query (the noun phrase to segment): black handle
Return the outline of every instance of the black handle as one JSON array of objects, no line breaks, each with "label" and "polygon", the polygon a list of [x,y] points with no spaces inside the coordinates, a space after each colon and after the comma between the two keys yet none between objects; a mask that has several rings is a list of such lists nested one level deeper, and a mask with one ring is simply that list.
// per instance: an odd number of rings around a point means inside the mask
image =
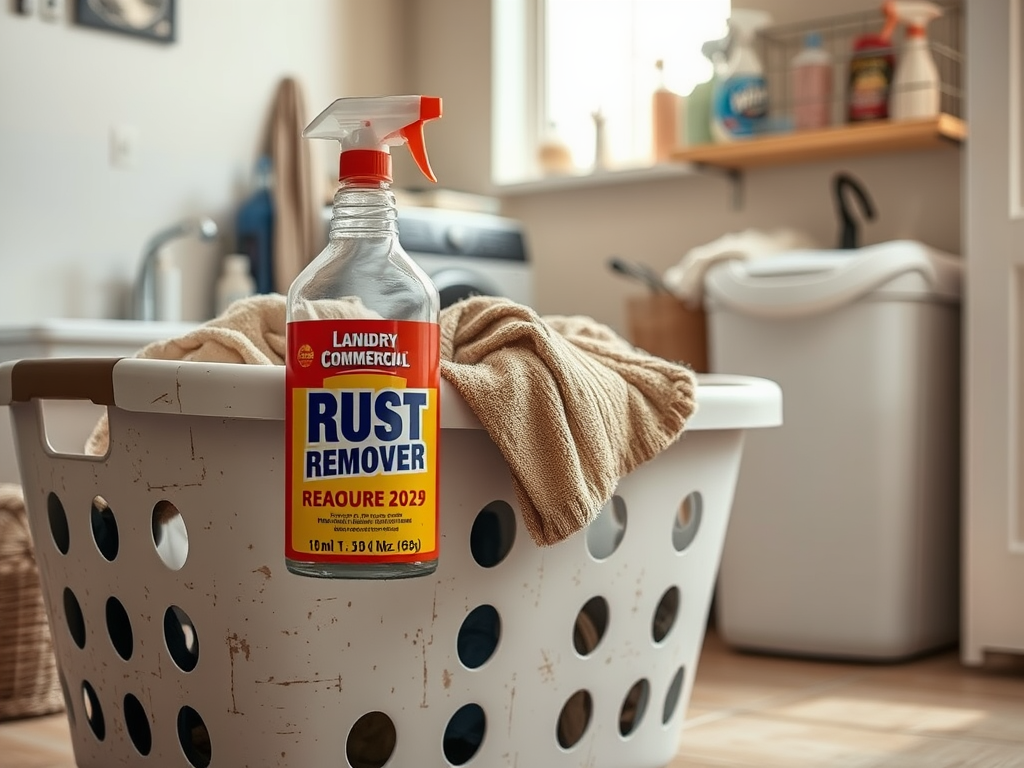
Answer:
[{"label": "black handle", "polygon": [[664,284],[659,276],[650,268],[643,265],[629,263],[618,257],[613,256],[608,259],[608,266],[615,272],[635,279],[641,282],[650,288],[654,293],[667,292]]},{"label": "black handle", "polygon": [[871,199],[862,183],[850,174],[844,173],[838,173],[833,180],[834,185],[833,189],[837,211],[840,221],[840,231],[837,247],[841,249],[853,249],[859,247],[859,234],[856,220],[850,210],[847,190],[852,191],[859,204],[863,217],[868,220],[875,220],[875,209]]}]

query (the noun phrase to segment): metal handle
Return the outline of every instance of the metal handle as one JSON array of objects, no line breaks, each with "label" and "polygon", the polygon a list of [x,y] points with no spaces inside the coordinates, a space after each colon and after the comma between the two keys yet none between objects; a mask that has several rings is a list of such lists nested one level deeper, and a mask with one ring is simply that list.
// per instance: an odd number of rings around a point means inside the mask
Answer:
[{"label": "metal handle", "polygon": [[89,400],[98,405],[114,406],[113,368],[122,358],[54,358],[23,360],[16,362],[11,370],[11,402],[28,402],[34,399]]}]

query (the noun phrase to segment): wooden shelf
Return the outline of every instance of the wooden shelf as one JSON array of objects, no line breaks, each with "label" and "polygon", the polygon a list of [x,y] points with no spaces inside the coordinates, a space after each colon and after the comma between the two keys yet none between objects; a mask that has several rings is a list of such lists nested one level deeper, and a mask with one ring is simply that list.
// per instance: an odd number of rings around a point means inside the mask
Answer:
[{"label": "wooden shelf", "polygon": [[673,160],[734,171],[756,168],[822,161],[838,158],[927,149],[956,145],[966,138],[966,126],[961,119],[943,114],[936,118],[895,122],[885,121],[833,127],[817,130],[803,131],[738,141],[726,144],[700,145],[673,153]]}]

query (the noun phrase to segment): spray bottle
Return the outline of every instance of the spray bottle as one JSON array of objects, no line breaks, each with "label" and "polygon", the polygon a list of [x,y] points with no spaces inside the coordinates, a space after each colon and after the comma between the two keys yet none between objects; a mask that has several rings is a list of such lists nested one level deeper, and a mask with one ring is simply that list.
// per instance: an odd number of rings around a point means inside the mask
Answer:
[{"label": "spray bottle", "polygon": [[892,51],[891,37],[898,22],[891,1],[882,5],[886,20],[881,32],[863,34],[855,39],[849,65],[848,88],[848,121],[855,122],[876,120],[889,118],[889,99],[895,61]]},{"label": "spray bottle", "polygon": [[770,24],[771,18],[766,12],[746,9],[734,9],[729,20],[731,42],[729,59],[723,76],[716,80],[712,101],[712,134],[716,142],[725,142],[749,137],[763,130],[768,116],[769,98],[762,65],[753,45],[756,32]]},{"label": "spray bottle", "polygon": [[896,17],[907,25],[905,41],[895,71],[892,84],[891,115],[894,120],[936,117],[940,109],[940,81],[937,66],[930,50],[926,32],[927,24],[942,15],[942,9],[933,3],[922,0],[892,0],[891,5]]},{"label": "spray bottle", "polygon": [[728,56],[730,37],[726,36],[720,39],[708,41],[703,44],[701,51],[711,64],[711,71],[707,80],[697,84],[686,100],[685,120],[686,126],[686,145],[691,147],[712,142],[711,127],[711,102],[717,78],[724,73]]},{"label": "spray bottle", "polygon": [[399,244],[395,198],[391,190],[391,146],[406,144],[423,175],[436,182],[425,151],[423,124],[441,116],[441,99],[422,96],[337,99],[305,128],[302,136],[340,141],[339,188],[335,195],[328,245],[293,281],[287,296],[285,565],[295,574],[332,578],[395,578],[426,575],[436,570],[438,554],[438,479],[440,354],[438,293],[427,275],[410,258]]}]

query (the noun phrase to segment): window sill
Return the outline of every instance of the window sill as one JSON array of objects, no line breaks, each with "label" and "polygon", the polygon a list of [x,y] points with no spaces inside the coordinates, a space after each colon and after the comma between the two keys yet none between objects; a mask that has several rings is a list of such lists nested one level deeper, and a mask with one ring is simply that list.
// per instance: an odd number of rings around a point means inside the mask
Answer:
[{"label": "window sill", "polygon": [[647,167],[629,168],[574,174],[557,175],[511,183],[493,185],[494,193],[501,196],[516,196],[530,194],[586,189],[620,184],[639,183],[692,176],[698,172],[695,166],[689,163],[671,162]]}]

